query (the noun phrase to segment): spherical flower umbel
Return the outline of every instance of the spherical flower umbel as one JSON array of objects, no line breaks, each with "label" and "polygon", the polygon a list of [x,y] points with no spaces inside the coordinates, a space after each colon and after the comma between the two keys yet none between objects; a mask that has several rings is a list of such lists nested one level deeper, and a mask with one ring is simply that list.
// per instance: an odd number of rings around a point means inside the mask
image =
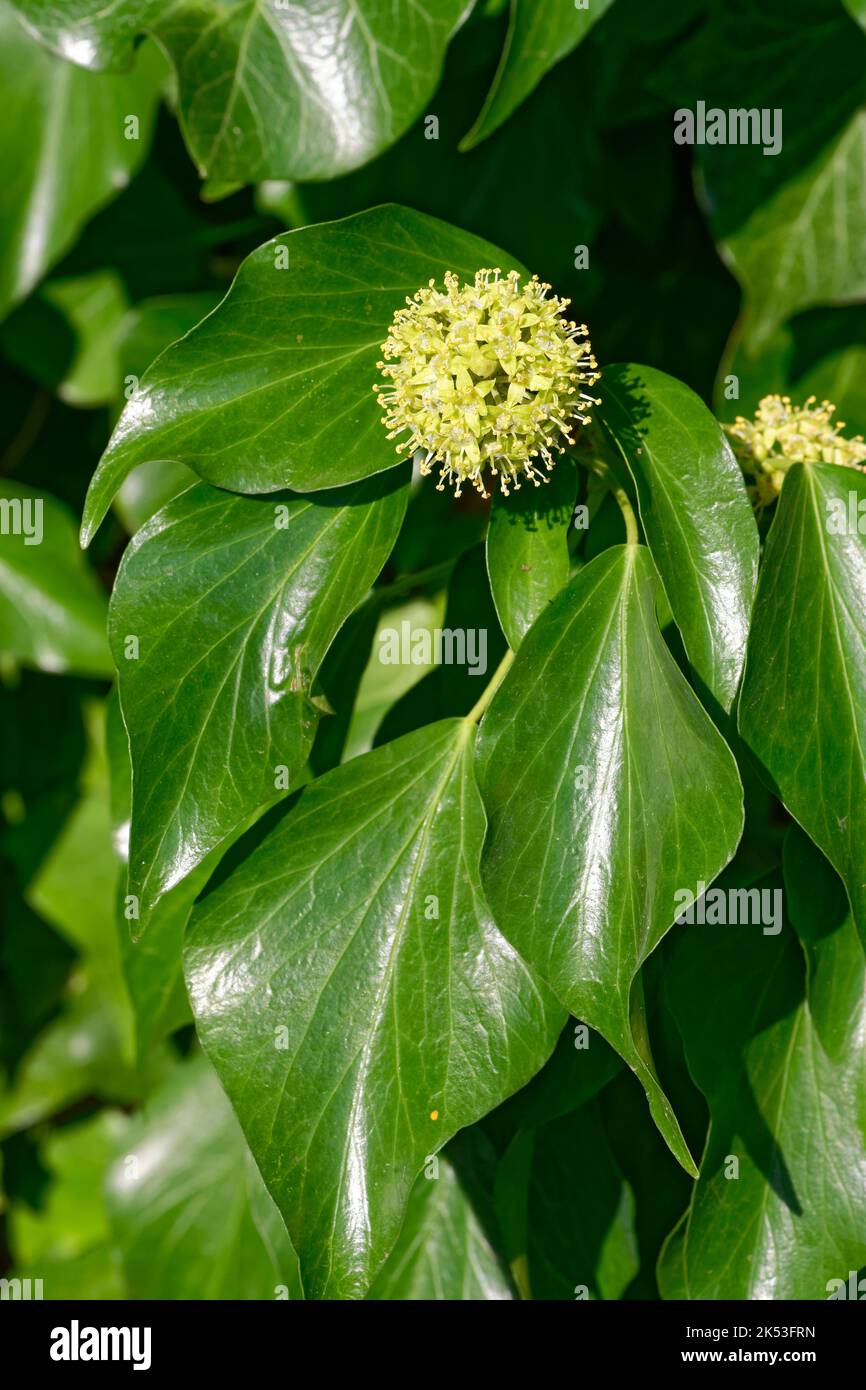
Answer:
[{"label": "spherical flower umbel", "polygon": [[858,468],[865,472],[866,444],[861,436],[848,439],[842,436],[843,422],[831,422],[836,407],[825,400],[819,407],[814,396],[808,398],[804,406],[794,406],[788,396],[768,395],[761,400],[753,422],[739,416],[734,424],[724,427],[743,471],[751,481],[747,489],[759,509],[770,505],[779,494],[787,471],[794,462],[823,462]]},{"label": "spherical flower umbel", "polygon": [[487,497],[482,474],[488,467],[507,496],[510,484],[518,489],[524,476],[538,486],[567,444],[573,443],[574,422],[589,423],[588,408],[598,402],[586,391],[600,378],[585,326],[567,321],[562,312],[570,302],[549,294],[550,286],[533,277],[521,287],[516,270],[502,277],[500,269],[477,270],[473,283],[461,284],[456,274],[446,272],[443,290],[432,280],[397,311],[382,350],[386,361],[378,364],[386,383],[375,386],[384,421],[400,455],[419,454],[422,474],[440,465],[439,491],[446,479],[455,484],[457,497],[466,481]]}]

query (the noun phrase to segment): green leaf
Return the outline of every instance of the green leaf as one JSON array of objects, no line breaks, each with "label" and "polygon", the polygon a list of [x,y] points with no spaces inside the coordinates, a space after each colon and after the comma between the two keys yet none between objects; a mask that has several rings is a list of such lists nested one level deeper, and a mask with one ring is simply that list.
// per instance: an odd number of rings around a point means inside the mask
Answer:
[{"label": "green leaf", "polygon": [[76,344],[73,360],[58,388],[59,398],[74,406],[90,408],[109,403],[115,398],[119,376],[118,335],[127,304],[123,283],[113,271],[106,270],[79,277],[52,280],[43,287],[40,296],[64,315],[74,335]]},{"label": "green leaf", "polygon": [[577,481],[572,462],[563,459],[540,491],[526,486],[506,496],[494,493],[487,539],[487,564],[491,588],[500,622],[512,649],[516,650],[528,629],[550,601],[569,579],[570,565],[567,537],[577,491]]},{"label": "green leaf", "polygon": [[551,1057],[530,1083],[485,1119],[485,1129],[501,1145],[506,1136],[509,1140],[518,1130],[534,1129],[587,1104],[623,1068],[621,1059],[599,1034],[572,1019],[566,1026]]},{"label": "green leaf", "polygon": [[297,1272],[297,1262],[282,1220],[263,1183],[232,1110],[213,1071],[204,1058],[198,1056],[178,1068],[130,1125],[123,1152],[108,1174],[106,1196],[110,1224],[120,1251],[129,1297],[136,1299],[191,1299],[259,1300],[302,1297]]},{"label": "green leaf", "polygon": [[[706,18],[694,24],[682,43],[661,54],[661,66],[650,75],[646,85],[679,113],[704,102],[707,129],[702,133],[700,118],[696,120],[694,152],[697,164],[698,192],[717,240],[723,243],[784,185],[812,163],[852,117],[866,96],[866,41],[840,5],[822,0],[767,0],[759,7],[746,0],[729,0],[725,5],[702,5]],[[717,142],[710,111],[722,110],[728,122],[722,141]],[[749,107],[745,140],[738,124],[745,105]],[[761,129],[753,128],[756,110]]]},{"label": "green leaf", "polygon": [[[146,155],[166,65],[152,44],[139,55],[134,72],[123,77],[105,76],[84,72],[48,53],[22,26],[13,8],[4,2],[0,8],[0,73],[4,95],[3,135],[0,139],[0,317],[23,298],[75,240],[86,221],[125,186]],[[134,115],[139,123],[137,138],[126,138],[127,118]]]},{"label": "green leaf", "polygon": [[866,763],[866,545],[858,529],[866,512],[866,475],[834,464],[794,465],[787,474],[767,543],[757,596],[739,711],[739,729],[789,810],[833,864],[845,882],[858,928],[866,942],[866,803],[863,795]]},{"label": "green leaf", "polygon": [[527,1219],[529,1287],[534,1300],[618,1299],[637,1272],[638,1262],[634,1222],[634,1199],[611,1150],[595,1103],[541,1127],[536,1133],[529,1176]]},{"label": "green leaf", "polygon": [[515,1297],[509,1274],[491,1238],[488,1213],[477,1210],[460,1143],[460,1139],[482,1139],[475,1129],[459,1137],[444,1155],[431,1156],[412,1190],[403,1227],[394,1249],[367,1296],[370,1300],[505,1301]]},{"label": "green leaf", "polygon": [[645,534],[693,669],[726,711],[730,710],[741,677],[758,567],[759,539],[741,472],[720,426],[701,400],[684,384],[653,368],[618,364],[604,371],[602,420],[627,465],[636,487]]},{"label": "green leaf", "polygon": [[511,0],[509,27],[499,66],[478,119],[461,143],[460,150],[470,150],[501,126],[532,92],[548,71],[575,49],[592,27],[612,5],[613,0],[595,0],[581,8],[565,0]]},{"label": "green leaf", "polygon": [[[448,659],[449,652],[443,641],[442,660],[393,704],[376,731],[375,744],[381,744],[439,718],[466,715],[472,710],[507,649],[487,582],[484,545],[478,544],[461,556],[451,574],[444,617],[438,618],[434,626],[457,635],[454,646],[456,656],[460,657],[461,634],[465,643],[465,661]],[[376,638],[372,660],[387,671],[406,671],[406,664],[385,666],[384,633],[380,630]],[[383,614],[383,621],[392,633],[401,633],[400,614],[392,611]],[[409,632],[414,643],[414,627]]]},{"label": "green leaf", "polygon": [[[138,304],[129,312],[121,326],[117,343],[120,371],[123,381],[123,398],[128,399],[137,387],[139,379],[159,354],[188,332],[216,306],[220,296],[211,292],[158,296]],[[152,515],[197,479],[185,465],[167,461],[153,461],[133,470],[124,480],[114,500],[115,510],[129,533],[134,534]],[[121,383],[119,379],[115,388],[118,395]]]},{"label": "green leaf", "polygon": [[794,314],[818,304],[844,304],[866,299],[866,256],[863,233],[866,192],[866,112],[860,111],[826,149],[760,206],[724,241],[722,249],[746,292],[745,334],[754,348],[765,344],[778,326]]},{"label": "green leaf", "polygon": [[153,1047],[192,1019],[183,977],[182,956],[183,933],[195,898],[205,885],[213,868],[210,857],[164,897],[151,917],[146,934],[135,941],[125,916],[125,883],[128,861],[132,783],[128,740],[116,686],[107,702],[106,739],[110,774],[112,837],[116,859],[124,867],[117,884],[117,921],[121,924],[120,945],[123,974],[134,1014],[136,1054],[140,1062],[147,1057]]},{"label": "green leaf", "polygon": [[116,1103],[130,1103],[141,1095],[142,1085],[126,1058],[126,1035],[119,1029],[116,1002],[102,981],[93,981],[85,970],[75,974],[73,994],[63,1011],[45,1028],[22,1059],[12,1085],[0,1090],[0,1137],[28,1128],[86,1097],[99,1096]]},{"label": "green leaf", "polygon": [[446,719],[343,765],[310,785],[245,861],[195,909],[187,939],[187,982],[201,1038],[229,1093],[268,1186],[287,1220],[309,1297],[351,1298],[364,1295],[397,1238],[414,1180],[426,1162],[448,1139],[528,1081],[548,1056],[563,1022],[561,1011],[492,924],[481,891],[478,866],[485,818],[473,771],[474,727],[463,721]]},{"label": "green leaf", "polygon": [[639,970],[677,916],[677,892],[713,879],[733,854],[743,825],[742,794],[734,759],[680,673],[658,630],[654,609],[657,588],[652,561],[645,547],[614,547],[587,564],[531,628],[483,722],[479,751],[479,775],[490,827],[483,863],[484,882],[496,923],[574,1015],[601,1032],[639,1076],[664,1139],[687,1171],[695,1171],[677,1121],[656,1077],[646,1035]]},{"label": "green leaf", "polygon": [[[693,1181],[676,1162],[652,1121],[646,1107],[635,1108],[636,1080],[623,1069],[616,1079],[601,1092],[597,1108],[604,1127],[605,1136],[634,1199],[634,1227],[640,1267],[622,1295],[626,1299],[656,1300],[660,1297],[656,1270],[660,1254],[672,1227],[687,1208],[694,1188]],[[703,1147],[707,1128],[704,1101],[688,1076],[684,1058],[678,1057],[678,1067],[672,1075],[668,1065],[670,1058],[665,1051],[665,1039],[658,1026],[660,1015],[655,1014],[654,1042],[668,1085],[677,1087],[673,1091],[691,1147],[698,1151]],[[692,1135],[687,1125],[692,1118],[685,1106],[680,1081],[680,1067],[693,1094],[702,1109],[701,1122]],[[664,1010],[672,1032],[677,1030],[669,1011]],[[675,1032],[681,1055],[681,1042]]]},{"label": "green leaf", "polygon": [[13,1207],[9,1216],[10,1245],[17,1263],[38,1269],[43,1261],[71,1260],[108,1241],[109,1233],[102,1193],[103,1176],[125,1133],[128,1120],[120,1111],[104,1110],[83,1122],[50,1133],[42,1146],[41,1158],[52,1179],[43,1206],[36,1212],[21,1203]]},{"label": "green leaf", "polygon": [[[801,946],[787,922],[780,935],[764,935],[759,926],[691,927],[682,937],[666,977],[670,1000],[683,1035],[689,1066],[711,1107],[711,1129],[686,1224],[669,1240],[659,1273],[664,1294],[695,1299],[824,1299],[866,1261],[866,1176],[862,1132],[866,1101],[861,1041],[866,1023],[866,965],[840,882],[798,828],[785,846],[787,905],[809,959],[805,980]],[[758,890],[782,892],[778,875],[760,881]]]},{"label": "green leaf", "polygon": [[74,955],[68,944],[10,891],[12,885],[4,872],[2,882],[5,901],[3,932],[0,938],[0,1071],[12,1073],[31,1043],[57,1010]]},{"label": "green leaf", "polygon": [[97,1096],[124,1104],[140,1097],[167,1063],[166,1054],[156,1054],[145,1069],[133,1067],[133,1020],[123,978],[118,925],[115,916],[116,863],[113,851],[105,762],[101,745],[101,706],[90,706],[87,711],[91,746],[82,778],[82,793],[26,888],[26,901],[76,947],[79,955],[67,984],[63,1008],[26,1050],[11,1084],[0,1096],[0,1132],[11,1132],[29,1126],[87,1096]]},{"label": "green leaf", "polygon": [[327,179],[363,164],[395,141],[419,114],[438,83],[447,43],[466,12],[466,0],[396,0],[384,8],[378,0],[340,0],[311,12],[308,6],[264,4],[259,0],[235,0],[227,6],[215,0],[185,0],[167,6],[162,0],[135,0],[121,7],[92,5],[86,0],[15,0],[25,17],[55,50],[87,67],[119,66],[128,60],[132,38],[141,30],[154,35],[174,63],[179,87],[179,114],[189,150],[201,173],[216,186],[270,179]]},{"label": "green leaf", "polygon": [[96,675],[110,675],[111,663],[105,631],[107,599],[80,553],[71,516],[63,505],[48,496],[6,478],[0,481],[0,654],[43,671]]},{"label": "green leaf", "polygon": [[42,1258],[36,1268],[16,1267],[13,1272],[14,1277],[41,1281],[42,1297],[47,1301],[98,1301],[123,1300],[126,1296],[114,1252],[108,1243],[104,1243],[93,1247],[72,1259],[49,1260]]},{"label": "green leaf", "polygon": [[126,407],[90,486],[81,530],[87,544],[123,478],[138,464],[157,459],[185,463],[212,484],[240,492],[264,493],[287,487],[303,492],[335,487],[394,467],[397,456],[383,426],[373,390],[381,347],[395,311],[414,290],[450,270],[469,280],[480,267],[520,268],[489,243],[405,208],[383,207],[335,223],[301,229],[275,238],[246,258],[226,299],[200,325],[156,360]]},{"label": "green leaf", "polygon": [[310,499],[285,494],[266,500],[229,495],[198,483],[148,521],[126,550],[111,602],[110,633],[119,679],[122,713],[129,735],[133,773],[128,893],[138,898],[140,931],[158,902],[257,810],[277,800],[296,780],[311,746],[319,714],[314,683],[319,666],[335,634],[377,576],[392,547],[405,511],[406,489],[402,473]]}]

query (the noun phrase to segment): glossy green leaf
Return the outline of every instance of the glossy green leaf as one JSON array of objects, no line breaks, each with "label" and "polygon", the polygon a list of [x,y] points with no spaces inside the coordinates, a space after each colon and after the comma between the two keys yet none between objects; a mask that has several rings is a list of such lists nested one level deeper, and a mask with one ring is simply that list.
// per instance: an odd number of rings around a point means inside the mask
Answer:
[{"label": "glossy green leaf", "polygon": [[397,535],[405,507],[406,486],[402,473],[308,500],[287,494],[267,500],[230,495],[197,483],[146,523],[126,551],[112,597],[110,627],[124,721],[129,734],[133,773],[128,893],[138,899],[138,936],[155,905],[258,809],[268,805],[296,785],[314,735],[319,714],[314,678],[332,639],[379,573]]},{"label": "glossy green leaf", "polygon": [[746,292],[746,332],[754,347],[764,344],[780,324],[796,313],[815,305],[848,303],[866,298],[866,254],[863,249],[864,201],[866,194],[866,113],[862,112],[811,162],[756,209],[724,242],[725,254]]},{"label": "glossy green leaf", "polygon": [[482,724],[478,771],[490,824],[483,862],[484,883],[497,924],[572,1012],[598,1030],[636,1072],[646,1090],[654,1118],[674,1154],[690,1172],[694,1167],[675,1117],[654,1072],[646,1032],[638,971],[678,915],[676,893],[713,879],[734,853],[743,824],[742,794],[734,760],[679,671],[658,631],[654,608],[657,585],[651,559],[645,547],[613,547],[588,564],[554,600],[527,635]]},{"label": "glossy green leaf", "polygon": [[187,981],[200,1036],[231,1097],[269,1189],[286,1217],[309,1298],[364,1295],[397,1237],[414,1180],[426,1162],[449,1138],[524,1084],[544,1062],[562,1025],[562,1012],[491,923],[480,887],[479,862],[485,817],[473,774],[474,726],[447,719],[335,769],[305,789],[267,837],[195,910],[187,939]]},{"label": "glossy green leaf", "polygon": [[643,366],[617,365],[604,370],[602,420],[634,479],[644,531],[693,669],[727,712],[731,707],[742,673],[758,566],[758,534],[739,467],[721,428],[708,409],[688,387],[668,375]]},{"label": "glossy green leaf", "polygon": [[514,267],[516,263],[489,244],[429,217],[398,207],[381,207],[340,222],[306,228],[277,237],[246,258],[226,299],[202,324],[158,358],[125,409],[94,477],[85,508],[82,536],[87,543],[123,479],[135,465],[157,459],[185,463],[212,484],[241,492],[264,493],[286,487],[305,492],[338,486],[392,468],[397,460],[393,441],[388,441],[373,390],[381,348],[394,313],[416,289],[450,270],[469,280],[480,266]]},{"label": "glossy green leaf", "polygon": [[576,48],[592,27],[612,5],[613,0],[593,0],[581,7],[564,0],[511,0],[509,27],[500,63],[478,119],[461,144],[462,149],[470,149],[493,133],[528,97],[548,71]]},{"label": "glossy green leaf", "polygon": [[[120,327],[117,343],[120,373],[115,389],[116,399],[122,384],[123,396],[121,404],[133,394],[142,375],[161,352],[188,332],[216,306],[220,296],[203,292],[159,297],[138,304],[128,313]],[[133,534],[158,510],[197,479],[185,465],[168,461],[153,461],[133,470],[124,480],[114,500],[114,507],[128,531]]]},{"label": "glossy green leaf", "polygon": [[110,675],[111,663],[105,631],[107,609],[105,596],[79,549],[72,520],[64,506],[52,498],[7,478],[0,481],[0,653],[43,671],[99,675]]},{"label": "glossy green leaf", "polygon": [[866,637],[866,477],[858,470],[823,464],[793,467],[786,477],[768,540],[759,584],[739,712],[739,729],[791,812],[834,865],[844,881],[861,935],[866,938]]},{"label": "glossy green leaf", "polygon": [[163,898],[152,915],[144,936],[134,940],[125,913],[131,807],[131,769],[128,739],[116,687],[107,703],[106,738],[110,777],[112,837],[119,872],[116,892],[122,969],[134,1016],[136,1054],[140,1060],[146,1058],[154,1046],[181,1026],[193,1021],[183,978],[182,955],[183,933],[195,898],[205,885],[213,866],[208,858]]},{"label": "glossy green leaf", "polygon": [[297,1262],[280,1215],[266,1189],[231,1108],[210,1065],[200,1055],[176,1069],[128,1129],[123,1151],[107,1176],[106,1196],[110,1225],[120,1253],[129,1296],[134,1299],[186,1299],[267,1300],[302,1297],[297,1272]]},{"label": "glossy green leaf", "polygon": [[384,1267],[367,1296],[372,1300],[407,1301],[507,1301],[516,1297],[508,1271],[491,1235],[491,1215],[477,1199],[460,1139],[482,1140],[476,1129],[458,1137],[445,1154],[430,1157],[412,1191],[400,1236]]},{"label": "glossy green leaf", "polygon": [[577,493],[577,480],[572,462],[566,459],[560,461],[544,487],[538,489],[525,486],[505,497],[499,493],[494,494],[487,538],[487,564],[491,588],[500,622],[512,649],[516,650],[529,627],[569,579],[570,565],[567,537]]},{"label": "glossy green leaf", "polygon": [[120,7],[93,4],[88,0],[15,0],[23,15],[56,51],[86,67],[116,67],[128,60],[132,39],[142,30],[155,36],[174,62],[179,88],[179,112],[187,143],[202,176],[219,186],[274,178],[327,179],[365,163],[399,137],[421,110],[437,84],[448,40],[467,10],[466,0],[398,0],[384,7],[379,0],[337,0],[337,4],[263,5],[257,0],[236,0],[226,7],[215,0],[185,0],[167,5],[161,0],[135,0]]},{"label": "glossy green leaf", "polygon": [[[0,71],[5,103],[0,151],[0,316],[25,297],[46,271],[73,242],[86,221],[125,186],[146,155],[166,64],[151,44],[139,56],[133,73],[120,77],[86,73],[46,51],[24,28],[12,7],[4,2],[0,8]],[[129,116],[138,121],[136,138],[127,138]]]},{"label": "glossy green leaf", "polygon": [[[866,1022],[866,964],[840,881],[798,828],[784,853],[786,902],[809,963],[804,977],[803,950],[787,920],[779,935],[765,935],[759,925],[693,926],[681,939],[666,980],[669,996],[684,1038],[690,1069],[711,1105],[711,1129],[687,1221],[669,1241],[659,1271],[664,1296],[698,1299],[826,1299],[866,1262],[866,1163],[863,1141],[866,1094],[861,1043]],[[781,876],[773,876],[757,884],[758,890],[781,892]]]},{"label": "glossy green leaf", "polygon": [[[755,211],[771,201],[780,188],[806,170],[846,125],[866,96],[866,41],[839,4],[818,0],[765,0],[759,7],[746,0],[729,0],[725,5],[699,5],[703,13],[680,45],[671,46],[646,84],[678,113],[704,103],[706,131],[697,118],[691,154],[697,163],[697,191],[718,242],[741,230]],[[737,115],[731,128],[730,114],[746,107],[750,115],[744,131]],[[726,120],[720,131],[709,112],[723,110]],[[751,112],[759,113],[758,130]]]}]

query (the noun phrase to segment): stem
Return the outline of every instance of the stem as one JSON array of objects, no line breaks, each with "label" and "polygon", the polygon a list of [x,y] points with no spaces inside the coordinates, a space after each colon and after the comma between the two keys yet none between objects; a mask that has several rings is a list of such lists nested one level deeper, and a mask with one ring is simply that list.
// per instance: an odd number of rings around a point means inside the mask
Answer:
[{"label": "stem", "polygon": [[636,518],[629,499],[624,489],[611,481],[611,490],[618,503],[625,522],[627,545],[636,546],[639,542],[639,533]]},{"label": "stem", "polygon": [[623,488],[618,484],[608,464],[596,454],[592,461],[592,466],[597,475],[605,482],[618,503],[624,519],[626,531],[626,540],[628,545],[635,546],[639,544],[639,532],[636,517],[627,494]]},{"label": "stem", "polygon": [[514,652],[508,649],[476,704],[464,718],[466,723],[477,724],[484,714],[514,659]]},{"label": "stem", "polygon": [[18,465],[27,454],[38,436],[47,418],[51,404],[51,393],[41,388],[35,394],[19,429],[0,459],[0,473],[10,475],[17,469]]},{"label": "stem", "polygon": [[424,586],[441,579],[446,579],[454,568],[455,560],[449,559],[415,572],[399,576],[391,582],[374,591],[378,597],[386,596],[388,597],[397,596],[414,588]]}]

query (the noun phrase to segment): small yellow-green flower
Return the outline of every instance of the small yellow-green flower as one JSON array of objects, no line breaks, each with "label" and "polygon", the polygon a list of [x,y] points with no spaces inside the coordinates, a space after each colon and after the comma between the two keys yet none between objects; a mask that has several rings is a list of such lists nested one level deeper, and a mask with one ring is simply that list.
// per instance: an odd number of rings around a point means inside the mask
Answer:
[{"label": "small yellow-green flower", "polygon": [[802,407],[793,405],[788,396],[770,395],[761,400],[753,422],[739,416],[734,424],[724,427],[743,471],[751,481],[747,489],[758,507],[766,507],[774,501],[781,490],[787,470],[794,462],[823,462],[858,468],[865,472],[866,444],[861,436],[848,439],[842,436],[843,422],[831,422],[836,407],[827,401],[816,406],[816,397],[810,397]]},{"label": "small yellow-green flower", "polygon": [[550,286],[533,277],[522,287],[517,271],[502,277],[499,269],[477,270],[473,284],[461,284],[454,273],[446,273],[442,290],[432,280],[397,311],[382,350],[386,361],[377,365],[387,381],[375,387],[389,433],[401,455],[419,454],[422,474],[440,465],[439,491],[446,479],[455,484],[457,497],[466,481],[487,497],[482,474],[488,467],[507,496],[510,483],[517,489],[524,476],[537,485],[554,466],[554,455],[573,442],[573,422],[588,423],[588,408],[597,402],[587,391],[599,378],[585,326],[567,321],[562,312],[570,302],[549,294]]}]

